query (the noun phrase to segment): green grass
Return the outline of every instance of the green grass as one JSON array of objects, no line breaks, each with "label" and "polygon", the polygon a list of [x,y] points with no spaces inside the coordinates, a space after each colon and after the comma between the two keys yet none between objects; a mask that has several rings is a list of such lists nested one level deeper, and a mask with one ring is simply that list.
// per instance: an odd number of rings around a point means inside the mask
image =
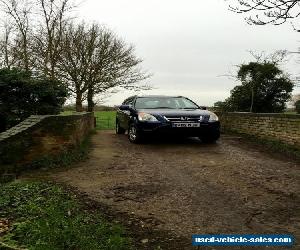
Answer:
[{"label": "green grass", "polygon": [[59,114],[61,115],[72,115],[74,111],[64,111]]},{"label": "green grass", "polygon": [[78,249],[84,250],[97,249],[107,249],[114,250],[131,249],[130,239],[124,236],[124,231],[120,225],[108,223],[99,213],[94,210],[89,210],[80,203],[75,195],[68,192],[58,185],[48,183],[21,181],[23,182],[14,182],[7,184],[0,184],[0,230],[1,228],[1,221],[8,221],[9,229],[4,234],[0,234],[0,249],[29,249],[33,250]]},{"label": "green grass", "polygon": [[[96,111],[94,112],[96,119],[97,123],[96,128],[98,130],[108,130],[115,129],[115,125],[116,111]],[[62,115],[70,115],[74,112],[72,111],[65,111],[60,114]]]},{"label": "green grass", "polygon": [[96,129],[115,129],[115,123],[116,115],[116,111],[96,111],[95,114],[96,120],[97,122]]}]

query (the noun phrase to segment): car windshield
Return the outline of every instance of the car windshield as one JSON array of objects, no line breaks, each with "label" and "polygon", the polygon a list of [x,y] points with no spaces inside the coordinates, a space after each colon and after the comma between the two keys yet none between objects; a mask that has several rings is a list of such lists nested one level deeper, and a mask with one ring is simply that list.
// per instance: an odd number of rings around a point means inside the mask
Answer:
[{"label": "car windshield", "polygon": [[199,108],[197,105],[188,99],[183,97],[140,97],[136,99],[135,106],[136,109],[195,109]]}]

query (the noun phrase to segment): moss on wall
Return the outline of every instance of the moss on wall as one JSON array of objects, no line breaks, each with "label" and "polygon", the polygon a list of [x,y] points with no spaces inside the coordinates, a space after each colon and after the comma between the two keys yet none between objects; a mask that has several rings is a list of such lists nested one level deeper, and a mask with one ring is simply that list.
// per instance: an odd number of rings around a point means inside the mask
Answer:
[{"label": "moss on wall", "polygon": [[63,155],[79,147],[85,139],[94,128],[94,117],[93,113],[80,113],[66,116],[37,116],[31,117],[23,122],[19,125],[5,132],[0,134],[0,174],[10,173],[13,170],[25,168],[29,166],[34,166],[33,162],[41,161],[41,159],[55,158],[56,156]]},{"label": "moss on wall", "polygon": [[300,150],[300,115],[284,114],[267,114],[245,113],[240,113],[236,112],[234,113],[217,113],[219,117],[221,124],[221,128],[223,132],[234,132],[239,134],[243,134],[264,140],[280,143],[284,144],[293,149]]}]

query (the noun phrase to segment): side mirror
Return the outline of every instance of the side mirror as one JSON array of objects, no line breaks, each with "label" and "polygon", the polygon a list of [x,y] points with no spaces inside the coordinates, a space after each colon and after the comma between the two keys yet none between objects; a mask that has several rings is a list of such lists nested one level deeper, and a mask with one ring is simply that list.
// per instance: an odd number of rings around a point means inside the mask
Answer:
[{"label": "side mirror", "polygon": [[129,105],[122,105],[118,107],[120,108],[119,109],[123,111],[130,110],[131,106]]},{"label": "side mirror", "polygon": [[203,106],[201,106],[199,107],[203,110],[207,110],[207,107]]}]

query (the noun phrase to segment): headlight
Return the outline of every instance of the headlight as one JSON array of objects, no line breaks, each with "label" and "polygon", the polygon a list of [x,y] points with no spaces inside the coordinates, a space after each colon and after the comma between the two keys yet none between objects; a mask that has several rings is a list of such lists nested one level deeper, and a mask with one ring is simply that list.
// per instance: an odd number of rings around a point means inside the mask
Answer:
[{"label": "headlight", "polygon": [[139,112],[138,115],[138,120],[141,121],[159,121],[152,115],[147,113],[141,112]]},{"label": "headlight", "polygon": [[218,121],[219,119],[217,115],[211,112],[210,114],[209,121]]}]

